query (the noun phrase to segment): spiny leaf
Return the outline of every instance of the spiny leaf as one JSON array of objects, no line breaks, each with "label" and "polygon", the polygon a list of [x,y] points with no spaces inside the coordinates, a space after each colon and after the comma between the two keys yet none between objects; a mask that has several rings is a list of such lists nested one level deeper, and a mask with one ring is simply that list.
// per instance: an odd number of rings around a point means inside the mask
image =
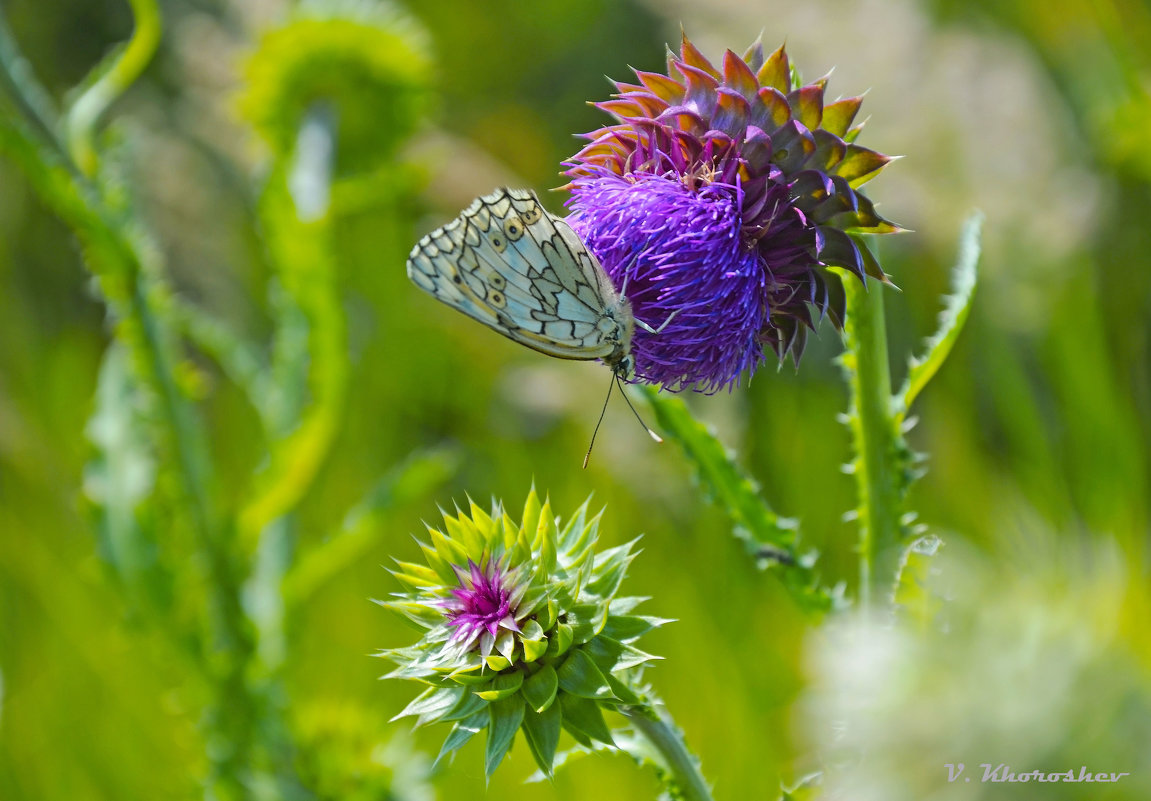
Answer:
[{"label": "spiny leaf", "polygon": [[524,682],[524,673],[516,671],[497,675],[485,690],[476,690],[474,694],[487,701],[496,701],[504,699],[516,694]]},{"label": "spiny leaf", "polygon": [[522,695],[530,706],[537,712],[543,712],[553,705],[559,685],[558,678],[556,671],[551,665],[544,665],[539,671],[527,679],[523,684]]},{"label": "spiny leaf", "polygon": [[908,374],[904,385],[896,397],[897,408],[905,414],[921,391],[936,373],[950,353],[969,315],[977,281],[977,267],[980,251],[980,234],[983,216],[976,212],[966,222],[961,234],[959,256],[953,272],[953,294],[948,297],[946,305],[939,319],[939,327],[936,333],[925,341],[925,355],[911,360]]},{"label": "spiny leaf", "polygon": [[552,765],[562,726],[562,712],[559,704],[552,704],[541,713],[529,708],[524,711],[523,729],[532,754],[539,768],[551,778],[553,771]]},{"label": "spiny leaf", "polygon": [[819,797],[822,783],[822,772],[815,772],[800,779],[790,787],[781,787],[781,794],[778,801],[813,801]]},{"label": "spiny leaf", "polygon": [[584,698],[598,698],[611,697],[611,692],[606,679],[591,657],[582,649],[575,649],[557,670],[558,682],[560,688],[567,693]]},{"label": "spiny leaf", "polygon": [[681,445],[686,455],[696,468],[701,483],[714,503],[727,511],[739,529],[737,536],[756,545],[769,544],[790,552],[796,538],[796,525],[794,521],[779,516],[771,510],[759,494],[756,482],[746,475],[717,437],[703,424],[694,419],[686,405],[680,398],[664,395],[645,387],[643,391],[654,411],[660,426]]},{"label": "spiny leaf", "polygon": [[649,631],[672,621],[668,619],[648,616],[618,615],[611,614],[602,633],[603,636],[623,642],[627,642],[637,639]]},{"label": "spiny leaf", "polygon": [[511,746],[516,732],[523,721],[525,706],[522,697],[516,695],[493,703],[489,707],[490,716],[485,755],[485,775],[490,778]]},{"label": "spiny leaf", "polygon": [[427,689],[391,720],[396,720],[413,715],[418,716],[417,725],[422,725],[435,720],[454,709],[461,700],[466,691],[462,688],[447,688],[441,689],[433,687]]},{"label": "spiny leaf", "polygon": [[489,713],[486,708],[464,720],[454,724],[443,744],[433,766],[437,765],[447,756],[453,753],[486,727],[489,721]]},{"label": "spiny leaf", "polygon": [[931,593],[928,583],[932,563],[943,542],[935,535],[927,535],[914,541],[905,551],[894,590],[894,600],[897,607],[919,626],[925,628],[933,622],[941,601]]},{"label": "spiny leaf", "polygon": [[602,711],[598,702],[590,699],[581,698],[564,693],[559,696],[563,714],[563,726],[580,742],[588,746],[594,740],[613,745],[612,735],[603,718]]},{"label": "spiny leaf", "polygon": [[156,554],[158,544],[147,511],[156,480],[156,457],[145,427],[141,425],[146,407],[146,397],[131,375],[128,354],[122,344],[113,343],[103,358],[96,395],[96,408],[86,427],[86,433],[96,449],[95,456],[85,469],[84,488],[96,511],[96,526],[103,554],[130,595],[143,591],[152,601],[160,601],[163,588],[170,586],[172,580],[164,574]]},{"label": "spiny leaf", "polygon": [[[660,427],[680,444],[689,460],[695,467],[700,484],[709,499],[728,514],[734,526],[734,535],[745,543],[748,553],[756,557],[761,566],[776,565],[784,572],[783,581],[800,605],[807,609],[826,609],[830,604],[827,591],[819,585],[812,568],[813,558],[801,558],[797,552],[798,527],[796,521],[777,515],[762,498],[757,484],[738,464],[712,431],[695,419],[681,399],[662,394],[648,386],[641,389],[650,404]],[[768,561],[760,557],[766,547],[786,555],[783,559]]]}]

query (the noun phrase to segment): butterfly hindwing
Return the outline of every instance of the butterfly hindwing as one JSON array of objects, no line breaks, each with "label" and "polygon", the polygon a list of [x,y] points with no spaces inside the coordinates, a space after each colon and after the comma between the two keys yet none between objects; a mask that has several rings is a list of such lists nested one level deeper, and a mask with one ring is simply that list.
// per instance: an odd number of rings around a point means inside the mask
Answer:
[{"label": "butterfly hindwing", "polygon": [[630,313],[618,297],[607,276],[567,223],[546,213],[533,191],[502,189],[474,201],[458,218],[421,239],[408,258],[408,273],[413,282],[438,299],[516,341],[547,354],[568,359],[597,359],[619,354],[630,338]]}]

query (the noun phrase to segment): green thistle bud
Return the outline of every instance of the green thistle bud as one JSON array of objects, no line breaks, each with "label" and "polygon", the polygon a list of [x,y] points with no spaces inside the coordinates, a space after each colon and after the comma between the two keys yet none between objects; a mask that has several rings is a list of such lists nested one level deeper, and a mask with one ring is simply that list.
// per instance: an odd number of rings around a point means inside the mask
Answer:
[{"label": "green thistle bud", "polygon": [[550,777],[561,728],[586,747],[596,741],[613,744],[602,710],[640,702],[639,674],[644,664],[656,658],[633,647],[634,640],[667,620],[631,614],[643,598],[616,597],[637,541],[595,553],[600,515],[587,520],[587,501],[563,526],[546,501],[541,505],[533,488],[518,525],[496,503],[490,515],[472,503],[468,514],[444,515],[444,531],[429,527],[430,544],[421,544],[428,565],[400,562],[393,574],[408,588],[380,605],[396,610],[425,631],[414,646],[377,653],[399,666],[385,677],[411,679],[430,685],[398,717],[417,716],[417,726],[441,720],[453,724],[438,758],[451,754],[476,734],[487,729],[486,772],[490,776],[512,745],[516,732],[522,729],[536,763]]}]

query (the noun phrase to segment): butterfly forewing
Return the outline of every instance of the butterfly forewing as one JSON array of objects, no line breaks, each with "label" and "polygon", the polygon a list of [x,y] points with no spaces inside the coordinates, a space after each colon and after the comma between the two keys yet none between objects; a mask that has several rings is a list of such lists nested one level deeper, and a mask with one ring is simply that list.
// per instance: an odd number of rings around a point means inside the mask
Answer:
[{"label": "butterfly forewing", "polygon": [[457,219],[422,238],[411,253],[407,265],[409,277],[421,288],[446,303],[512,339],[544,353],[561,358],[618,360],[629,351],[632,321],[626,303],[622,302],[604,271],[567,223],[546,213],[533,191],[502,189],[474,201]]}]

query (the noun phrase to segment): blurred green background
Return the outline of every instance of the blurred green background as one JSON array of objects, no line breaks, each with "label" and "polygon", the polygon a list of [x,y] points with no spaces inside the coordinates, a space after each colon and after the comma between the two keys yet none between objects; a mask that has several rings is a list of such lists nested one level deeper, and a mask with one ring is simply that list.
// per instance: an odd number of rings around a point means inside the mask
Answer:
[{"label": "blurred green background", "polygon": [[[350,509],[391,469],[422,448],[442,447],[429,475],[379,510],[356,559],[325,575],[287,630],[286,702],[303,740],[331,741],[347,764],[332,771],[353,778],[380,761],[420,768],[404,748],[435,752],[443,735],[389,722],[415,688],[376,680],[385,666],[367,655],[414,636],[369,600],[397,589],[381,565],[417,554],[411,535],[465,494],[519,506],[532,479],[562,514],[591,494],[606,507],[607,546],[646,533],[629,592],[652,596],[647,613],[679,620],[649,636],[645,648],[667,659],[650,673],[722,798],[766,799],[813,764],[801,698],[813,670],[803,650],[808,627],[773,578],[754,569],[721,512],[707,505],[675,445],[653,446],[620,402],[610,408],[588,471],[578,468],[609,380],[602,366],[553,361],[508,342],[410,286],[402,264],[415,239],[497,184],[550,189],[578,134],[604,122],[584,101],[606,98],[605,75],[626,81],[629,68],[659,70],[682,25],[709,57],[744,48],[761,27],[767,48],[783,42],[808,79],[835,69],[830,96],[867,93],[863,145],[906,156],[867,188],[886,216],[916,231],[882,241],[881,260],[903,292],[887,294],[896,377],[919,339],[933,328],[962,220],[975,206],[987,213],[980,288],[971,320],[948,364],[924,395],[911,443],[931,459],[912,501],[929,527],[965,551],[965,566],[1005,590],[985,611],[1010,607],[1020,631],[1034,631],[1052,599],[1071,600],[1048,632],[1054,656],[1026,652],[1038,665],[1066,654],[1060,637],[1084,627],[1101,632],[1055,694],[1122,682],[1114,710],[1145,703],[1151,655],[1146,574],[1151,423],[1151,5],[1120,0],[709,2],[434,2],[408,8],[426,33],[433,114],[335,215],[332,241],[351,364],[337,435],[298,513],[301,554],[337,536]],[[109,326],[69,230],[45,208],[13,162],[0,162],[0,800],[195,798],[206,762],[197,685],[187,660],[126,604],[98,553],[83,478],[94,448],[85,434]],[[256,209],[267,152],[239,111],[252,74],[242,67],[265,31],[282,24],[291,9],[282,0],[165,0],[163,44],[144,76],[113,109],[130,181],[176,293],[258,342],[270,332],[269,270]],[[687,399],[699,417],[713,423],[780,513],[799,518],[828,580],[854,582],[854,527],[840,519],[854,504],[846,429],[834,421],[846,402],[836,332],[825,324],[798,369],[765,369],[734,393]],[[3,0],[13,36],[50,92],[60,100],[133,26],[123,0]],[[264,456],[252,407],[211,360],[193,353],[189,362],[210,434],[214,490],[227,508],[249,488]],[[486,790],[500,799],[654,798],[658,783],[623,757],[594,757],[548,784],[521,784],[534,766],[519,748]],[[1077,705],[1053,721],[1022,715],[1014,724],[1068,732],[1023,768],[1079,769]],[[438,798],[479,797],[483,786],[482,750],[473,744],[431,781]],[[1118,785],[1090,798],[1149,798],[1147,741],[1098,770],[1144,770],[1142,784]],[[1078,624],[1075,592],[1097,600],[1100,569],[1113,596]],[[920,786],[940,790],[945,773],[933,751]],[[330,797],[357,798],[355,778]],[[1111,677],[1096,661],[1130,667]],[[985,647],[1013,651],[1012,637]]]}]

